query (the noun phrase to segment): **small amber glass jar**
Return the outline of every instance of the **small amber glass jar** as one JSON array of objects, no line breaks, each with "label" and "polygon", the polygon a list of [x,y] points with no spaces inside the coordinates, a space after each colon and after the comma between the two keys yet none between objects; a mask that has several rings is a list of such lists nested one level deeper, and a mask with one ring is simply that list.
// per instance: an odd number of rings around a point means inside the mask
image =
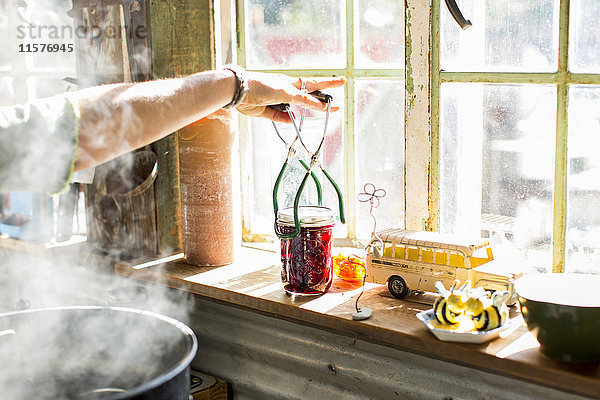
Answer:
[{"label": "small amber glass jar", "polygon": [[[299,210],[300,234],[293,238],[282,238],[280,247],[282,266],[281,277],[284,288],[288,294],[301,295],[322,295],[330,288],[333,278],[332,261],[331,256],[334,221],[334,215],[331,209],[325,207],[309,206],[301,206]],[[278,211],[277,218],[278,229],[283,235],[295,232],[293,208],[286,208]]]}]

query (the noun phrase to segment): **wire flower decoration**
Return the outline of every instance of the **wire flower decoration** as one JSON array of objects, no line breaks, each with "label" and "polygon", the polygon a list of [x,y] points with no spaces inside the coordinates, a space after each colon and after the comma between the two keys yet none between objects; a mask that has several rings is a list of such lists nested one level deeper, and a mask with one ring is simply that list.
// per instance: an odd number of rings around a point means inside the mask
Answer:
[{"label": "wire flower decoration", "polygon": [[[386,191],[383,189],[378,189],[371,183],[366,183],[363,188],[363,192],[359,193],[357,196],[358,201],[365,203],[369,203],[370,207],[369,213],[373,219],[373,231],[372,235],[374,238],[365,248],[366,253],[377,251],[377,250],[382,251],[383,247],[383,242],[377,233],[377,223],[376,218],[373,212],[375,208],[379,207],[380,203],[380,199],[386,196]],[[363,279],[362,290],[356,299],[355,304],[356,313],[353,314],[353,319],[357,320],[361,320],[371,317],[371,308],[360,309],[358,305],[359,300],[364,292],[366,276],[366,270]]]},{"label": "wire flower decoration", "polygon": [[383,249],[383,242],[377,233],[377,223],[376,218],[373,212],[375,208],[379,207],[381,198],[385,197],[387,193],[384,189],[378,189],[371,183],[366,183],[363,188],[363,192],[359,193],[357,197],[360,202],[370,204],[370,208],[369,212],[373,220],[373,231],[372,235],[375,239],[370,242],[365,249],[367,253],[374,251],[376,248]]}]

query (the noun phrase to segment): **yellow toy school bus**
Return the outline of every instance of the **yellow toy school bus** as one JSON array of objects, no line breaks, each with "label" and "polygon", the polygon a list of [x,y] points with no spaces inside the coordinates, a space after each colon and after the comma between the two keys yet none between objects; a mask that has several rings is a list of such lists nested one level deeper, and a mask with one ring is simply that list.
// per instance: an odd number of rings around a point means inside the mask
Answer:
[{"label": "yellow toy school bus", "polygon": [[441,281],[445,287],[451,287],[455,279],[464,282],[469,279],[474,287],[482,287],[487,290],[509,290],[510,299],[514,299],[512,281],[521,276],[520,272],[506,271],[507,267],[494,262],[492,249],[488,240],[484,239],[469,240],[435,232],[415,231],[396,229],[387,229],[377,233],[383,242],[383,249],[375,251],[367,256],[367,271],[366,281],[382,284],[387,282],[390,293],[398,298],[404,298],[411,290],[435,292],[435,281]]}]

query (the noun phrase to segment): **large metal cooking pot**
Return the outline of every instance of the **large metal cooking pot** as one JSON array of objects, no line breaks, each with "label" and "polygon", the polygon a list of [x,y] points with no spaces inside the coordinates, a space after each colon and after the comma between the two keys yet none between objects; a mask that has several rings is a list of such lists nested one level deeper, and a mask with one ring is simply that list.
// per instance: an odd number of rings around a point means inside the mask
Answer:
[{"label": "large metal cooking pot", "polygon": [[0,314],[0,393],[0,398],[13,400],[28,399],[82,399],[145,399],[189,400],[190,364],[197,350],[197,341],[191,329],[178,321],[153,312],[124,308],[98,307],[68,307],[60,308],[30,310]]}]

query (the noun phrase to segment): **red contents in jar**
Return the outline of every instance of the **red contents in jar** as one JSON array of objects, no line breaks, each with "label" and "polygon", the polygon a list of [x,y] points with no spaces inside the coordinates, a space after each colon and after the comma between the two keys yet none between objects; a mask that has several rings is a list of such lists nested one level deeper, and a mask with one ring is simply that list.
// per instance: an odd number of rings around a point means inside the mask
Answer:
[{"label": "red contents in jar", "polygon": [[[331,254],[333,230],[333,224],[317,227],[301,227],[299,236],[289,239],[281,239],[282,281],[286,292],[293,294],[316,295],[325,293],[331,287],[333,276]],[[281,232],[285,234],[294,232],[294,227],[278,224]]]}]

